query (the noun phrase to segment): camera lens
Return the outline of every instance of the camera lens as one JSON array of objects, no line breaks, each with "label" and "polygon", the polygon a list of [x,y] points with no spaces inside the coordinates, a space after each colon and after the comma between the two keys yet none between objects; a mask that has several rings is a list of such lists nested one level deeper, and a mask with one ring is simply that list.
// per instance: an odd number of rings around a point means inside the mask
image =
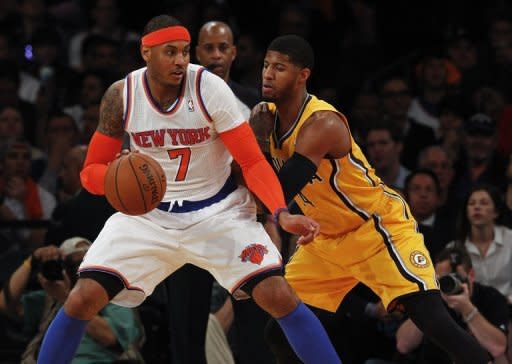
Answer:
[{"label": "camera lens", "polygon": [[63,276],[62,272],[63,268],[62,261],[60,260],[52,260],[44,262],[41,265],[41,270],[40,268],[41,273],[46,279],[51,281],[62,280]]},{"label": "camera lens", "polygon": [[456,275],[452,274],[448,274],[448,275],[443,276],[438,279],[439,280],[440,290],[445,294],[449,295],[453,295],[461,293],[463,290],[461,285],[462,283],[458,277]]}]

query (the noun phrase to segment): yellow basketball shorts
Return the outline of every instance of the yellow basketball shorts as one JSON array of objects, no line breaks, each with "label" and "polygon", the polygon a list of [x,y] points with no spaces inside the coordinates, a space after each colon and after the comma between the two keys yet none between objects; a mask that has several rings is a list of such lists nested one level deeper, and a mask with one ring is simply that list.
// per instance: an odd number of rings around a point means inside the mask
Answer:
[{"label": "yellow basketball shorts", "polygon": [[405,295],[432,290],[439,290],[432,261],[424,244],[423,235],[416,231],[416,223],[412,217],[405,217],[402,210],[394,208],[382,217],[375,213],[357,229],[344,235],[334,237],[321,234],[309,245],[299,247],[286,267],[286,278],[301,299],[307,304],[333,312],[336,311],[343,298],[358,282],[362,282],[374,291],[381,299],[385,307],[390,311],[395,308],[396,299]]}]

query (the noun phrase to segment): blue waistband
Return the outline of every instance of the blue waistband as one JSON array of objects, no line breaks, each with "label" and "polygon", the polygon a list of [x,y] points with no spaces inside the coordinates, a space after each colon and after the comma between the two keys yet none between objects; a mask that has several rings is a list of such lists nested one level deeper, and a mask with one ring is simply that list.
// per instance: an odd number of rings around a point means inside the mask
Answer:
[{"label": "blue waistband", "polygon": [[192,201],[184,200],[181,206],[175,203],[169,212],[170,202],[163,202],[158,205],[157,208],[165,212],[182,213],[194,211],[204,208],[220,201],[227,197],[230,193],[236,190],[237,186],[232,177],[230,176],[224,185],[219,192],[212,196],[208,198],[202,200],[196,201]]}]

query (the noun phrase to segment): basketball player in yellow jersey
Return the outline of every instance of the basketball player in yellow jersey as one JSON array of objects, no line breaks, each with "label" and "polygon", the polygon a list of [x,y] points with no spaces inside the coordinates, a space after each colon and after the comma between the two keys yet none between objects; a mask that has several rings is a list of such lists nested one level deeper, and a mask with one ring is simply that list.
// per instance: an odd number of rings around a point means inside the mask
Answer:
[{"label": "basketball player in yellow jersey", "polygon": [[302,300],[309,305],[335,312],[344,297],[359,281],[369,286],[379,297],[390,312],[399,305],[404,307],[412,321],[430,338],[449,353],[456,363],[488,363],[488,356],[475,340],[458,327],[445,309],[438,288],[432,263],[406,202],[394,191],[382,183],[351,136],[346,118],[332,106],[307,92],[306,83],[311,72],[314,60],[312,49],[303,38],[292,35],[277,37],[267,49],[262,72],[262,96],[271,103],[261,103],[254,108],[251,118],[251,122],[259,140],[269,138],[270,152],[288,203],[293,199],[305,215],[312,217],[320,224],[320,233],[310,244],[300,246],[286,267],[286,278]]}]

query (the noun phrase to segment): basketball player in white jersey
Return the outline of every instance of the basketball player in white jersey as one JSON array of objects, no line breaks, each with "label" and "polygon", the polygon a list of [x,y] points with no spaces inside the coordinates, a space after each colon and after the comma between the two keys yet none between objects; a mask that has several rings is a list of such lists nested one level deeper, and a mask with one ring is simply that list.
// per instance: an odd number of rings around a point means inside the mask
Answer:
[{"label": "basketball player in white jersey", "polygon": [[124,132],[128,133],[135,149],[156,159],[165,170],[168,183],[163,201],[157,209],[140,216],[130,216],[117,212],[107,222],[79,268],[80,278],[46,333],[37,363],[56,364],[70,363],[88,323],[109,301],[128,307],[137,306],[151,293],[157,284],[185,263],[191,263],[207,270],[236,297],[251,296],[257,304],[276,318],[298,356],[306,363],[341,363],[318,319],[297,297],[281,275],[281,256],[261,225],[255,221],[255,204],[247,188],[235,185],[230,178],[230,165],[233,157],[241,167],[246,184],[274,215],[276,221],[284,230],[301,236],[299,243],[307,244],[319,231],[318,223],[304,216],[291,214],[287,211],[279,181],[259,149],[252,130],[240,113],[234,96],[224,81],[196,65],[189,64],[190,32],[170,16],[163,15],[151,19],[145,27],[140,53],[148,65],[115,83],[106,91],[101,104],[99,126],[91,141],[81,177],[83,187],[93,194],[104,194],[104,177],[109,164],[120,151]]}]

